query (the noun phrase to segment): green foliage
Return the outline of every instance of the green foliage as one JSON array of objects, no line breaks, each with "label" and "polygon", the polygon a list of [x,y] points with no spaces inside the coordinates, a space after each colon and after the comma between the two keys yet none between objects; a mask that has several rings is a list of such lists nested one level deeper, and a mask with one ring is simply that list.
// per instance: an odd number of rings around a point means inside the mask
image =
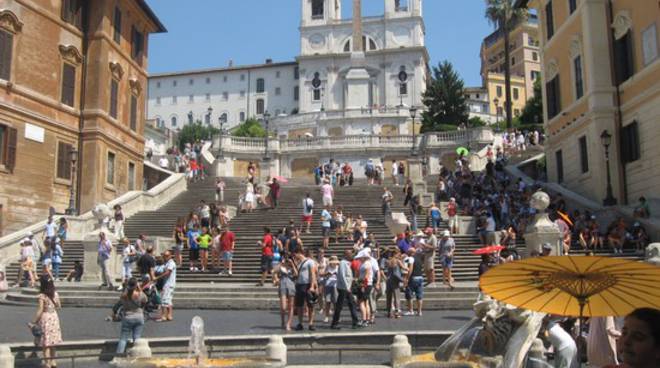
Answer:
[{"label": "green foliage", "polygon": [[183,150],[186,143],[190,143],[195,142],[199,140],[207,140],[211,139],[213,135],[219,134],[219,129],[213,127],[209,125],[203,124],[199,120],[194,123],[186,125],[181,129],[178,135],[178,143],[179,148]]},{"label": "green foliage", "polygon": [[485,15],[489,22],[498,28],[509,29],[513,28],[517,22],[523,19],[527,14],[527,9],[516,8],[515,4],[516,0],[486,0],[486,10]]},{"label": "green foliage", "polygon": [[469,118],[468,122],[469,124],[468,125],[470,128],[487,126],[488,125],[486,121],[477,116],[476,116]]},{"label": "green foliage", "polygon": [[238,137],[266,137],[266,132],[259,121],[253,118],[249,118],[243,123],[237,126],[231,130],[231,134]]},{"label": "green foliage", "polygon": [[539,124],[543,124],[543,104],[541,87],[540,78],[537,78],[534,84],[534,93],[533,97],[528,100],[520,116],[520,121],[521,125]]},{"label": "green foliage", "polygon": [[449,61],[440,62],[437,67],[433,67],[432,77],[423,96],[423,100],[426,110],[423,114],[422,119],[422,132],[441,130],[441,125],[451,125],[456,126],[468,120],[468,109],[464,92],[464,83]]}]

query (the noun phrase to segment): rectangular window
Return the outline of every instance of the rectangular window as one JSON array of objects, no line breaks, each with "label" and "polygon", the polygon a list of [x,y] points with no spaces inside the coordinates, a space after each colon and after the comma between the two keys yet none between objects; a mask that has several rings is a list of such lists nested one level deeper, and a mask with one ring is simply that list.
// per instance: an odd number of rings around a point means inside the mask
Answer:
[{"label": "rectangular window", "polygon": [[516,62],[515,57],[511,57],[511,65],[514,66],[515,64],[515,60]]},{"label": "rectangular window", "polygon": [[10,80],[13,49],[13,34],[3,30],[0,30],[0,79],[6,80]]},{"label": "rectangular window", "polygon": [[256,113],[259,115],[264,114],[265,108],[265,103],[263,99],[257,99],[256,102]]},{"label": "rectangular window", "polygon": [[552,0],[551,0],[546,4],[545,8],[546,22],[546,30],[547,40],[550,40],[554,34],[554,24],[552,4]]},{"label": "rectangular window", "polygon": [[228,92],[223,92],[223,100],[226,101],[228,100]]},{"label": "rectangular window", "polygon": [[240,122],[244,122],[245,120],[245,112],[240,112],[239,117]]},{"label": "rectangular window", "polygon": [[299,95],[300,89],[299,91],[299,86],[295,86],[294,89],[293,93],[294,97],[294,101],[298,101],[299,99]]},{"label": "rectangular window", "polygon": [[132,29],[132,50],[131,52],[132,58],[140,64],[141,64],[141,61],[144,49],[144,35],[140,32],[133,26]]},{"label": "rectangular window", "polygon": [[587,173],[589,170],[588,151],[587,140],[586,136],[582,136],[579,140],[579,151],[580,155],[581,171],[583,173]]},{"label": "rectangular window", "polygon": [[498,86],[497,85],[496,90],[497,97],[502,97],[503,95],[503,91],[502,86]]},{"label": "rectangular window", "polygon": [[639,137],[638,124],[636,120],[621,129],[621,140],[620,144],[621,150],[621,159],[624,164],[636,161],[641,158],[640,142]]},{"label": "rectangular window", "polygon": [[569,14],[570,14],[574,13],[577,7],[577,0],[568,0],[569,8]]},{"label": "rectangular window", "polygon": [[177,96],[173,96],[172,99],[172,104],[177,104]]},{"label": "rectangular window", "polygon": [[280,71],[276,71],[276,78],[280,78],[281,74],[281,72]]},{"label": "rectangular window", "polygon": [[156,88],[160,89],[161,87],[161,83],[159,80],[156,84]]},{"label": "rectangular window", "polygon": [[11,171],[12,173],[15,166],[16,157],[17,139],[17,129],[2,125],[0,125],[0,164],[4,165],[5,169]]},{"label": "rectangular window", "polygon": [[76,77],[76,68],[72,65],[64,62],[63,67],[62,75],[61,98],[61,102],[66,105],[73,107],[74,106]]},{"label": "rectangular window", "polygon": [[648,65],[655,60],[658,56],[658,42],[656,22],[652,24],[642,31],[642,46],[644,66]]},{"label": "rectangular window", "polygon": [[113,27],[114,31],[113,38],[116,43],[120,44],[121,38],[121,26],[122,16],[121,11],[119,7],[115,7],[114,12],[114,22]]},{"label": "rectangular window", "polygon": [[71,180],[71,156],[70,154],[73,149],[72,145],[64,142],[58,142],[57,159],[57,178],[67,180]]},{"label": "rectangular window", "polygon": [[323,19],[324,17],[324,1],[320,0],[313,0],[312,3],[312,19]]},{"label": "rectangular window", "polygon": [[106,183],[110,185],[114,185],[114,181],[115,161],[115,154],[111,152],[108,152],[107,157],[107,166],[106,179]]},{"label": "rectangular window", "polygon": [[513,88],[513,98],[514,100],[518,100],[519,98],[519,89],[517,88]]},{"label": "rectangular window", "polygon": [[562,183],[564,180],[563,159],[563,155],[561,150],[557,150],[555,154],[556,166],[557,179],[557,183]]},{"label": "rectangular window", "polygon": [[626,34],[619,39],[614,41],[614,56],[616,80],[617,84],[621,84],[630,78],[634,73],[634,65],[632,41],[632,32],[629,30]]},{"label": "rectangular window", "polygon": [[206,93],[205,96],[205,100],[206,102],[210,102],[211,97],[210,93]]},{"label": "rectangular window", "polygon": [[538,79],[538,78],[540,74],[540,72],[538,71],[531,71],[530,74],[531,79],[534,80]]},{"label": "rectangular window", "polygon": [[189,79],[189,85],[192,85],[190,86],[194,85],[194,79]]},{"label": "rectangular window", "polygon": [[276,87],[275,90],[275,95],[279,96],[280,94],[281,96],[281,89],[280,87]]},{"label": "rectangular window", "polygon": [[173,87],[177,87],[177,82],[175,79],[173,82]]},{"label": "rectangular window", "polygon": [[156,97],[156,105],[161,105],[161,97]]},{"label": "rectangular window", "polygon": [[135,175],[136,177],[135,170],[135,164],[129,161],[128,166],[128,190],[131,191],[135,190]]},{"label": "rectangular window", "polygon": [[189,95],[189,99],[188,101],[189,103],[193,103],[194,101],[194,95]]},{"label": "rectangular window", "polygon": [[320,101],[321,99],[321,90],[319,89],[314,89],[313,92],[313,101]]},{"label": "rectangular window", "polygon": [[223,82],[227,82],[228,81],[228,77],[227,76],[223,76]]},{"label": "rectangular window", "polygon": [[76,28],[81,29],[82,27],[82,23],[81,4],[80,0],[62,0],[61,18],[65,22],[75,26]]},{"label": "rectangular window", "polygon": [[109,112],[110,116],[116,119],[117,119],[118,113],[118,81],[113,79],[111,82],[110,101],[110,105]]},{"label": "rectangular window", "polygon": [[245,91],[243,90],[241,91],[240,92],[240,97],[243,98],[245,97]]},{"label": "rectangular window", "polygon": [[294,79],[297,80],[299,79],[299,67],[296,66],[294,69]]},{"label": "rectangular window", "polygon": [[211,80],[208,76],[206,79],[206,84],[210,84],[211,82]]},{"label": "rectangular window", "polygon": [[263,78],[259,78],[256,82],[256,92],[259,93],[264,93],[265,91],[265,81]]},{"label": "rectangular window", "polygon": [[559,74],[553,79],[546,83],[547,112],[548,120],[549,120],[556,116],[561,110],[560,94],[559,81]]},{"label": "rectangular window", "polygon": [[582,70],[581,60],[581,56],[578,55],[573,61],[574,65],[575,88],[576,99],[580,99],[583,95],[584,91],[583,83]]},{"label": "rectangular window", "polygon": [[532,57],[533,61],[538,61],[538,53],[536,52],[532,52]]},{"label": "rectangular window", "polygon": [[240,75],[240,80],[243,81],[245,80],[245,75],[243,74]]},{"label": "rectangular window", "polygon": [[137,116],[138,100],[137,96],[133,95],[131,95],[130,116],[130,129],[133,131],[137,131],[137,121],[138,117]]}]

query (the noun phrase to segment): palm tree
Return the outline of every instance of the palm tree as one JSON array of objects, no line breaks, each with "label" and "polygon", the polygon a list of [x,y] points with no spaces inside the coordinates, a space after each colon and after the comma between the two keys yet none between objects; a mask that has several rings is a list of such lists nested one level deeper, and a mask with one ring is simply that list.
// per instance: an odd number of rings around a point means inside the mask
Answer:
[{"label": "palm tree", "polygon": [[518,21],[525,18],[528,10],[515,7],[516,0],[486,0],[486,11],[485,15],[489,22],[495,26],[499,31],[503,33],[504,38],[505,60],[504,68],[505,76],[505,89],[506,99],[504,105],[506,110],[507,126],[508,129],[512,128],[511,82],[510,57],[510,36],[509,32],[515,27]]}]

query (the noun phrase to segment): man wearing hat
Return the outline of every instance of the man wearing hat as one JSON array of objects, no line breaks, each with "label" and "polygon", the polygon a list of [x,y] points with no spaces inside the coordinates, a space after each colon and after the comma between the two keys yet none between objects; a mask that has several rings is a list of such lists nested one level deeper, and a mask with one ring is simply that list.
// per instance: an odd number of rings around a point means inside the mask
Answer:
[{"label": "man wearing hat", "polygon": [[553,249],[552,245],[549,243],[544,243],[542,246],[542,252],[541,256],[550,256]]},{"label": "man wearing hat", "polygon": [[438,247],[440,255],[440,262],[442,266],[443,270],[443,282],[449,285],[452,291],[454,289],[452,273],[454,250],[455,252],[455,242],[448,230],[445,230],[442,235],[442,237],[439,242]]},{"label": "man wearing hat", "polygon": [[434,285],[435,281],[435,277],[434,262],[438,242],[433,229],[429,227],[424,230],[424,232],[427,237],[423,246],[422,247],[424,257],[424,265],[426,276],[427,281],[426,286],[430,286]]}]

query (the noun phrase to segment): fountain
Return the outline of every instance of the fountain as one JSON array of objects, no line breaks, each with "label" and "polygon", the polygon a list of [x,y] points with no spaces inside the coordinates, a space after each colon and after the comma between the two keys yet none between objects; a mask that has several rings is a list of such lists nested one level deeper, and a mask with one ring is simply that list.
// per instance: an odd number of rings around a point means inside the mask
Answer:
[{"label": "fountain", "polygon": [[528,356],[541,327],[544,314],[521,309],[484,297],[475,303],[474,308],[476,316],[449,338],[433,353],[405,358],[395,364],[395,367],[406,368],[516,368],[520,367],[529,368],[542,368],[551,366],[536,354],[533,358]]},{"label": "fountain", "polygon": [[[284,367],[286,363],[286,350],[284,350],[284,356],[279,359],[270,359],[266,357],[243,357],[212,359],[208,359],[208,354],[207,347],[205,343],[204,322],[201,317],[195,316],[192,321],[191,326],[191,337],[189,342],[187,358],[140,358],[128,359],[115,362],[118,367],[157,368],[219,368],[226,367],[249,368],[267,368]],[[283,345],[281,338],[272,337],[268,348],[272,349],[271,345],[273,341],[279,341]],[[129,357],[133,356],[129,350]]]}]

